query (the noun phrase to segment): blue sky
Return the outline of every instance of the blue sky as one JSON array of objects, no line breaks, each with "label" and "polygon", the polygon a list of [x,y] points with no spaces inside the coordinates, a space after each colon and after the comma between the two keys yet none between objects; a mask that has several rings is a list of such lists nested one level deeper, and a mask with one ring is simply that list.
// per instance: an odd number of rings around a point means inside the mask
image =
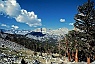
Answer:
[{"label": "blue sky", "polygon": [[43,28],[53,29],[64,28],[62,27],[67,28],[70,30],[73,29],[73,25],[71,25],[75,22],[74,17],[74,16],[77,12],[77,8],[78,6],[83,4],[84,3],[88,1],[86,0],[0,0],[0,28],[7,29],[21,29],[32,30],[37,28],[41,28],[45,27]]}]

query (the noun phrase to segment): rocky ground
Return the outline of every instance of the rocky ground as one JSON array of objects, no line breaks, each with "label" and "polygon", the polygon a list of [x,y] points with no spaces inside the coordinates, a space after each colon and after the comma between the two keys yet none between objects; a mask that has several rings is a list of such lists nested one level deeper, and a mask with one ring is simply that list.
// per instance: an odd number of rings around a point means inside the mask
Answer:
[{"label": "rocky ground", "polygon": [[[60,54],[52,54],[42,53],[42,54],[38,52],[37,51],[35,55],[34,51],[28,50],[30,49],[25,48],[22,46],[18,44],[17,43],[2,39],[1,37],[0,40],[0,64],[21,64],[21,60],[24,59],[27,63],[28,64],[86,64],[86,62],[80,62],[82,63],[77,62],[79,63],[71,62],[73,63],[69,62],[68,61],[66,57],[62,57],[61,59],[57,57],[58,58],[54,58],[53,56],[57,56]],[[95,64],[94,62],[91,64]]]}]

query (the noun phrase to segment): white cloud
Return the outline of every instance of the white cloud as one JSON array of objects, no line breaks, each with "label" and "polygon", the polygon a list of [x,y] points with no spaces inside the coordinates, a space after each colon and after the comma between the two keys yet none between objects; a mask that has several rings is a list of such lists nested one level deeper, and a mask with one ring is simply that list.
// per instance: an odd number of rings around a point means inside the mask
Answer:
[{"label": "white cloud", "polygon": [[[13,25],[12,24],[11,29],[18,29],[20,27]],[[5,24],[1,24],[2,27],[10,28],[11,27]]]},{"label": "white cloud", "polygon": [[69,23],[69,25],[73,25],[75,23]]},{"label": "white cloud", "polygon": [[30,26],[31,27],[41,26],[42,24],[41,23],[41,19],[38,19],[37,15],[34,15],[36,14],[32,11],[33,12],[28,12],[27,10],[21,9],[20,5],[18,5],[20,4],[15,1],[17,0],[0,0],[0,13],[2,14],[3,12],[3,14],[15,19],[17,22],[24,23]]},{"label": "white cloud", "polygon": [[18,29],[19,27],[14,25],[10,26],[13,28],[11,29]]},{"label": "white cloud", "polygon": [[65,22],[65,19],[60,19],[60,22]]},{"label": "white cloud", "polygon": [[31,12],[27,12],[27,11],[23,9],[22,8],[21,13],[18,17],[14,18],[19,22],[28,24],[30,27],[35,26],[33,27],[37,26],[41,26],[41,19],[37,19],[37,15],[35,15],[33,11]]},{"label": "white cloud", "polygon": [[8,26],[5,24],[1,24],[1,26]]},{"label": "white cloud", "polygon": [[17,0],[6,0],[4,1],[0,1],[0,12],[13,18],[18,16],[20,13],[20,8],[21,10],[20,5],[15,1]]},{"label": "white cloud", "polygon": [[9,28],[9,26],[5,24],[1,24],[1,26]]}]

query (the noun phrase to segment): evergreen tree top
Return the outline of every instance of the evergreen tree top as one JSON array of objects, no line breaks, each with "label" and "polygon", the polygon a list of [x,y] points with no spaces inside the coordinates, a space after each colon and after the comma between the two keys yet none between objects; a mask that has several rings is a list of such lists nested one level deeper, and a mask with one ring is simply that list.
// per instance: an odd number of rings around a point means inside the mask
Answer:
[{"label": "evergreen tree top", "polygon": [[95,30],[95,29],[93,29],[95,25],[95,13],[94,2],[89,0],[87,1],[89,2],[82,4],[84,5],[82,5],[78,7],[78,12],[75,16],[74,19],[77,21],[74,23],[74,27],[79,28],[77,29],[84,30],[86,32],[88,32],[91,28],[91,30]]}]

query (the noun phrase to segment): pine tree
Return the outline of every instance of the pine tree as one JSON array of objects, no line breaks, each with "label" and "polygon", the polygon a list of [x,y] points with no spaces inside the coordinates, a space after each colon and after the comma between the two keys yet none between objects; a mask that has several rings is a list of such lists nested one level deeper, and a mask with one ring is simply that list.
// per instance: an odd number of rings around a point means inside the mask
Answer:
[{"label": "pine tree", "polygon": [[[75,18],[74,18],[76,22],[74,23],[74,27],[79,29],[82,34],[82,35],[81,35],[83,39],[82,39],[85,43],[86,46],[87,44],[87,49],[85,49],[85,53],[89,53],[87,54],[89,58],[92,52],[93,52],[92,47],[94,47],[95,45],[95,35],[94,37],[95,33],[95,15],[94,2],[92,2],[89,0],[88,1],[88,2],[83,4],[83,5],[78,7],[78,12],[75,16]],[[82,36],[83,34],[85,36]]]}]

